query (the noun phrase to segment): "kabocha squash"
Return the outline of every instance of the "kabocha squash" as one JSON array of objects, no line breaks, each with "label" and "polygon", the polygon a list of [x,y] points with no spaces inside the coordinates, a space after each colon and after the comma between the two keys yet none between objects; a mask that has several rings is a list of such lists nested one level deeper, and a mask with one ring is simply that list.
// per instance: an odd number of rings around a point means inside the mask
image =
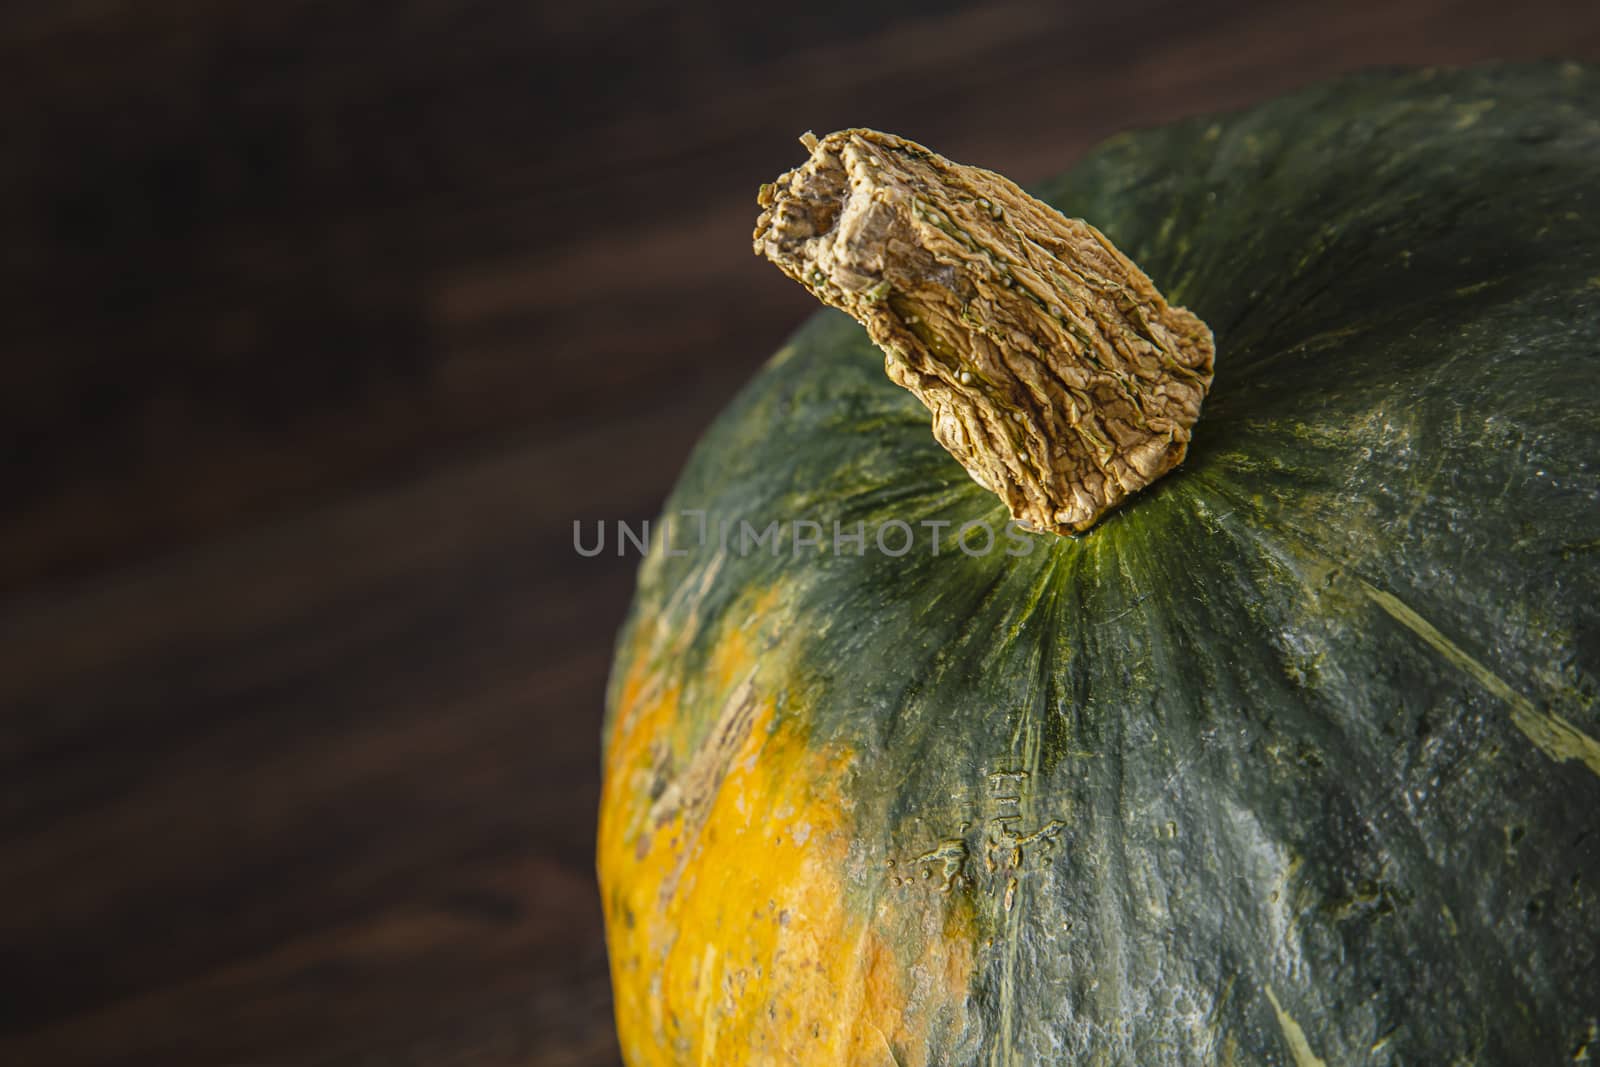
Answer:
[{"label": "kabocha squash", "polygon": [[837,309],[810,320],[709,430],[654,528],[609,690],[598,861],[622,1047],[629,1064],[1539,1064],[1600,1059],[1600,139],[1600,71],[1570,64],[1360,75],[1243,112],[1116,138],[1038,193],[1056,219],[1003,180],[867,130],[811,141],[812,161],[763,191],[758,247]]}]

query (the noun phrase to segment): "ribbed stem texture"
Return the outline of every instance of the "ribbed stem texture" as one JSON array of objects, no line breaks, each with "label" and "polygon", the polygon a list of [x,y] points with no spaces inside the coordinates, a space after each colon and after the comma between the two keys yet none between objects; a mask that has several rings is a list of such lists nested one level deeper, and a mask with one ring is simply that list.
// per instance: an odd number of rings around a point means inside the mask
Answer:
[{"label": "ribbed stem texture", "polygon": [[1002,497],[1016,520],[1038,530],[1076,534],[1181,462],[1212,377],[1214,349],[1211,331],[1193,313],[1168,304],[1148,277],[1091,224],[1065,217],[997,173],[957,164],[901,137],[855,128],[804,141],[812,158],[761,190],[755,248],[823,301],[859,319],[886,354],[887,375],[916,395],[932,412],[934,436],[979,483]]}]

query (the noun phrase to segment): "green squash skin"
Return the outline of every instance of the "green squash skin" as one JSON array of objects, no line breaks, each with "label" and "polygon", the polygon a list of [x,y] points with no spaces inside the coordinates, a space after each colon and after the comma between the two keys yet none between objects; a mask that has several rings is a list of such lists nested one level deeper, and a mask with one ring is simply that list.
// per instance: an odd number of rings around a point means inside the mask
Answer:
[{"label": "green squash skin", "polygon": [[[865,916],[886,895],[930,892],[924,880],[897,887],[886,869],[958,839],[968,854],[952,892],[971,894],[981,920],[965,1035],[936,1059],[950,1064],[1533,1064],[1600,1050],[1600,458],[1600,70],[1568,64],[1366,74],[1305,91],[1249,111],[1117,137],[1036,195],[1096,226],[1217,335],[1216,377],[1184,465],[1080,538],[1020,534],[1030,554],[966,555],[949,544],[934,557],[922,520],[1007,522],[1003,507],[931,439],[927,410],[884,377],[882,355],[842,313],[822,312],[804,326],[705,435],[667,504],[620,647],[634,648],[644,626],[684,632],[687,646],[661,665],[688,693],[672,734],[689,751],[706,740],[719,708],[693,694],[719,628],[747,626],[764,634],[763,679],[784,694],[777,715],[804,715],[812,744],[843,744],[860,754],[848,788],[857,826],[849,905]],[[795,519],[867,529],[865,553],[765,548],[741,553],[738,523]],[[996,831],[1052,827],[1012,864],[991,872],[981,860]],[[917,527],[917,546],[898,558],[877,551],[872,531],[896,518]],[[689,511],[732,524],[728,549],[698,541]],[[779,590],[778,605],[758,620],[738,617],[753,590]],[[607,732],[617,716],[619,661],[608,706]]]}]

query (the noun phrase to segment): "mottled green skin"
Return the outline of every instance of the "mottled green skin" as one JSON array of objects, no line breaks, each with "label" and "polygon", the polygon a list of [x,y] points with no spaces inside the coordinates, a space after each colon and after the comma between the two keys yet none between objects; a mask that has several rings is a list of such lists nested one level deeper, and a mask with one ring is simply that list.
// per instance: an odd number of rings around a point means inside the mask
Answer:
[{"label": "mottled green skin", "polygon": [[[690,609],[668,600],[719,553],[680,521],[674,545],[690,552],[646,565],[634,616],[711,633],[743,593],[781,588],[783,686],[817,742],[842,741],[863,754],[852,787],[860,822],[858,907],[899,892],[882,869],[956,839],[968,850],[953,891],[975,895],[985,922],[967,1041],[948,1050],[949,1063],[1285,1064],[1567,1063],[1590,1041],[1600,1010],[1600,764],[1586,764],[1581,740],[1550,754],[1518,727],[1508,695],[1594,739],[1600,725],[1600,71],[1571,65],[1362,75],[1241,113],[1116,138],[1038,195],[1102,228],[1173,300],[1201,314],[1217,334],[1217,375],[1185,465],[1078,540],[1036,534],[1030,555],[929,553],[927,533],[900,559],[877,553],[869,533],[886,519],[1005,522],[1002,507],[931,440],[926,410],[882,375],[882,356],[852,321],[828,311],[807,324],[708,432],[666,508],[726,519],[867,522],[866,554],[738,552],[737,525],[714,581]],[[1054,821],[1058,834],[987,870],[990,840]],[[717,708],[703,707],[678,726],[691,739],[707,731]],[[698,639],[671,671],[692,680],[705,647]]]}]

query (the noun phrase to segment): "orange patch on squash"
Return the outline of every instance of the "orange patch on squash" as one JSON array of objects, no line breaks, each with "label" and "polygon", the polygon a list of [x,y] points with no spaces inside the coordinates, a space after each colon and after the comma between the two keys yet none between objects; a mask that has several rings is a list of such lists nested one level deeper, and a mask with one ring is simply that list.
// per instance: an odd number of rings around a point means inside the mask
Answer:
[{"label": "orange patch on squash", "polygon": [[[945,896],[935,893],[930,901],[927,895],[895,897],[881,903],[869,942],[872,946],[869,983],[875,1005],[896,1006],[894,1012],[877,1011],[873,1021],[883,1035],[883,1044],[895,1049],[894,1061],[881,1056],[864,1062],[898,1063],[899,1067],[922,1067],[947,1060],[938,1050],[948,1050],[967,1026],[967,996],[975,969],[975,946],[978,939],[976,918],[970,898],[964,895]],[[891,942],[903,947],[897,952],[890,947]]]},{"label": "orange patch on squash", "polygon": [[972,912],[965,899],[889,888],[883,867],[852,856],[854,829],[847,779],[856,756],[840,746],[814,746],[794,708],[779,716],[770,695],[754,687],[751,641],[731,634],[700,681],[701,718],[714,724],[696,752],[673,752],[675,734],[687,720],[682,686],[652,674],[641,656],[622,684],[602,795],[598,867],[604,901],[618,1028],[625,1057],[632,1067],[675,1064],[927,1064],[929,1044],[964,1029],[973,962]]}]

